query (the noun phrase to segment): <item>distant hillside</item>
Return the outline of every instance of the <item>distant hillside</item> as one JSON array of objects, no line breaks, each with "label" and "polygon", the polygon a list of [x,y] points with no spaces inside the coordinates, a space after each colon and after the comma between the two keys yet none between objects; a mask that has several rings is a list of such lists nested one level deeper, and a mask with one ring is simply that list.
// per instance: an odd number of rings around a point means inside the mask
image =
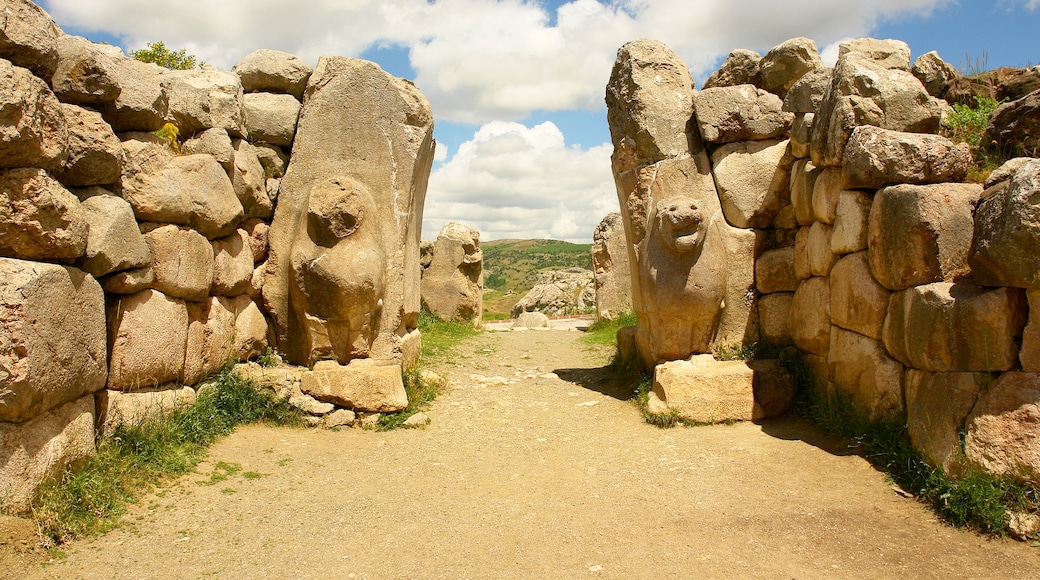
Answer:
[{"label": "distant hillside", "polygon": [[506,239],[481,242],[484,260],[484,310],[486,319],[507,318],[512,306],[533,287],[538,272],[563,269],[575,266],[591,270],[591,244],[576,244],[554,240],[524,240]]}]

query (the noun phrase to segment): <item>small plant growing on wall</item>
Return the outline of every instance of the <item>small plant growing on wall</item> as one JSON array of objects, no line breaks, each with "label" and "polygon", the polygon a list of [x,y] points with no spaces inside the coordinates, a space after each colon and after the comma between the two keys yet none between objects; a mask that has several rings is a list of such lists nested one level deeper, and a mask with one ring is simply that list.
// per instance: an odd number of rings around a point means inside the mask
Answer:
[{"label": "small plant growing on wall", "polygon": [[131,57],[142,62],[153,63],[166,68],[177,70],[189,70],[203,67],[205,63],[198,60],[196,56],[188,54],[185,48],[175,51],[167,48],[164,42],[158,41],[152,43],[148,43],[146,48],[129,52]]},{"label": "small plant growing on wall", "polygon": [[161,129],[153,132],[153,134],[167,142],[168,145],[173,152],[178,152],[179,148],[178,138],[179,134],[179,129],[173,123],[165,123]]}]

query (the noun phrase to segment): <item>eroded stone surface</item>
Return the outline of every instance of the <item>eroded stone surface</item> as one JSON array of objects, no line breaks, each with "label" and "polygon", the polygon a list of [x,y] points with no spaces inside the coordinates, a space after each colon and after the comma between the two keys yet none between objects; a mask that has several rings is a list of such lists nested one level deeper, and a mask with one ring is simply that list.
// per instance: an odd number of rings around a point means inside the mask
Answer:
[{"label": "eroded stone surface", "polygon": [[107,388],[115,390],[131,390],[143,387],[152,387],[178,380],[183,370],[189,319],[187,306],[184,301],[168,297],[159,291],[150,289],[128,296],[122,296],[110,302],[107,309],[110,361]]},{"label": "eroded stone surface", "polygon": [[907,416],[907,429],[914,447],[921,452],[930,464],[950,472],[958,468],[962,458],[960,434],[965,428],[965,420],[976,404],[980,393],[987,388],[992,379],[988,373],[968,373],[964,372],[936,373],[908,369],[905,380]]},{"label": "eroded stone surface", "polygon": [[332,361],[322,361],[314,365],[314,370],[303,374],[301,381],[301,391],[318,399],[333,403],[339,406],[362,412],[395,412],[403,409],[408,405],[407,397],[402,381],[401,368],[399,364],[369,359],[352,361],[347,365],[340,365]]},{"label": "eroded stone surface", "polygon": [[999,475],[1007,475],[1036,484],[1040,481],[1040,374],[1011,372],[1002,374],[979,399],[967,422],[967,434],[965,440],[965,455],[969,461]]},{"label": "eroded stone surface", "polygon": [[84,254],[87,244],[89,226],[77,198],[40,168],[0,170],[0,255],[31,260],[49,260],[70,263]]},{"label": "eroded stone surface", "polygon": [[430,265],[423,270],[422,281],[422,303],[425,308],[444,320],[454,320],[479,325],[482,319],[483,265],[483,255],[480,249],[479,231],[457,222],[450,222],[442,228],[435,245]]},{"label": "eroded stone surface", "polygon": [[593,266],[597,317],[604,319],[616,319],[621,312],[632,312],[631,275],[627,237],[625,236],[623,219],[620,213],[614,212],[607,215],[599,224],[593,234],[592,260]]},{"label": "eroded stone surface", "polygon": [[975,213],[974,232],[968,262],[979,284],[994,286],[1011,286],[1029,288],[1040,288],[1040,263],[1036,258],[1040,253],[1040,160],[1031,160],[1015,171],[1006,188],[982,201]]}]

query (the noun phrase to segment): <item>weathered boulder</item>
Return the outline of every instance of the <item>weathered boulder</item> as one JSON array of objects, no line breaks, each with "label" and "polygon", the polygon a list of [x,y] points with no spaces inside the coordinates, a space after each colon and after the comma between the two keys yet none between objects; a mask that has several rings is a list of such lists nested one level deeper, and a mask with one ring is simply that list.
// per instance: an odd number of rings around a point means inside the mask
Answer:
[{"label": "weathered boulder", "polygon": [[513,306],[511,313],[513,318],[517,318],[524,312],[538,311],[550,316],[579,313],[583,313],[595,305],[594,298],[587,290],[593,287],[594,273],[579,267],[562,270],[539,273],[533,288]]},{"label": "weathered boulder", "polygon": [[188,154],[207,154],[213,156],[228,174],[230,178],[234,179],[235,156],[236,151],[231,138],[224,128],[213,128],[197,133],[185,141],[181,147],[182,152]]},{"label": "weathered boulder", "polygon": [[809,232],[806,241],[806,249],[808,260],[809,271],[812,276],[828,276],[837,258],[831,251],[832,227],[821,222],[814,222],[809,228]]},{"label": "weathered boulder", "polygon": [[4,460],[0,465],[0,511],[12,514],[29,513],[37,488],[58,476],[67,465],[75,466],[96,453],[95,438],[94,395],[85,395],[43,413],[26,422],[20,423],[0,422],[0,455]]},{"label": "weathered boulder", "polygon": [[1021,98],[1001,105],[990,115],[985,135],[986,139],[994,141],[1006,150],[1033,152],[1040,143],[1040,89]]},{"label": "weathered boulder", "polygon": [[155,280],[154,270],[150,266],[131,270],[117,272],[104,279],[103,284],[104,291],[111,294],[120,294],[127,295],[134,294],[153,287]]},{"label": "weathered boulder", "polygon": [[55,72],[51,78],[51,85],[55,94],[62,102],[77,104],[100,104],[113,102],[119,95],[121,89],[110,71],[114,66],[114,59],[123,57],[122,51],[117,47],[94,44],[85,38],[77,36],[67,35],[60,37],[56,44],[58,59]]},{"label": "weathered boulder", "polygon": [[88,198],[81,203],[83,216],[89,227],[85,254],[77,265],[97,278],[118,271],[140,268],[149,265],[153,259],[148,246],[140,231],[129,202],[112,195],[99,195]]},{"label": "weathered boulder", "polygon": [[930,185],[899,185],[884,188],[876,193],[871,208],[868,229],[868,251],[873,276],[884,286],[892,290],[901,290],[911,286],[943,280],[951,280],[968,272],[968,256],[974,228],[972,212],[982,190],[978,184],[949,184]]},{"label": "weathered boulder", "polygon": [[123,148],[126,155],[121,186],[121,196],[131,204],[139,221],[170,223],[190,226],[209,239],[223,237],[233,232],[243,216],[243,209],[227,174],[214,157],[204,154],[173,156],[162,140],[146,134],[133,133],[123,136]]},{"label": "weathered boulder", "polygon": [[103,390],[95,396],[98,429],[100,437],[112,432],[120,426],[138,426],[164,417],[168,417],[177,411],[195,404],[197,398],[195,390],[188,386],[174,386],[169,385],[161,387],[148,387],[132,391]]},{"label": "weathered boulder", "polygon": [[[687,124],[693,116],[694,83],[687,67],[677,55],[660,41],[641,39],[624,44],[619,50],[606,91],[608,122],[614,148],[612,159],[616,175],[625,171],[691,152],[686,133]],[[639,243],[638,238],[630,243]]]},{"label": "weathered boulder", "polygon": [[791,292],[796,291],[800,283],[794,269],[794,257],[795,251],[794,247],[785,247],[763,252],[755,262],[755,280],[758,291],[763,294],[768,294],[778,292]]},{"label": "weathered boulder", "polygon": [[831,238],[831,251],[839,256],[868,249],[868,229],[870,212],[873,202],[873,192],[858,190],[842,190],[839,194],[835,209],[835,215]]},{"label": "weathered boulder", "polygon": [[88,225],[78,199],[40,168],[0,170],[0,256],[12,257],[33,260],[50,260],[70,263],[83,254],[87,246]]},{"label": "weathered boulder", "polygon": [[[123,57],[113,59],[108,72],[119,89],[118,95],[114,101],[105,104],[102,109],[103,116],[117,134],[132,131],[155,131],[163,126],[168,110],[168,99],[163,87],[163,77],[167,70],[154,64]],[[178,127],[186,134],[184,127]]]},{"label": "weathered boulder", "polygon": [[288,93],[301,100],[313,69],[301,59],[291,54],[275,50],[261,49],[248,54],[231,69],[240,77],[243,88],[246,92]]},{"label": "weathered boulder", "polygon": [[[38,167],[56,172],[62,168],[66,160],[69,137],[67,125],[61,104],[44,82],[27,70],[0,58],[0,168]],[[7,16],[0,12],[0,22]]]},{"label": "weathered boulder", "polygon": [[851,397],[855,405],[863,410],[872,418],[894,418],[902,415],[904,405],[903,384],[904,366],[887,355],[881,342],[832,325],[830,335],[830,345],[827,353],[830,379],[837,388]]},{"label": "weathered boulder", "polygon": [[4,258],[0,258],[0,422],[24,422],[54,407],[103,388],[107,374],[103,293],[95,280],[80,270],[62,266]]},{"label": "weathered boulder", "polygon": [[1023,165],[1008,182],[1006,188],[982,200],[975,212],[974,231],[968,262],[978,283],[990,286],[1010,286],[1030,288],[1040,288],[1040,264],[1036,258],[1040,253],[1040,160],[1031,160]]},{"label": "weathered boulder", "polygon": [[937,282],[900,291],[891,296],[883,330],[883,339],[888,353],[908,366],[922,370],[937,371],[1008,371],[1018,363],[1019,347],[1015,338],[1020,336],[1026,321],[1026,301],[1022,290],[1011,288],[987,289],[972,285]]},{"label": "weathered boulder", "polygon": [[814,277],[802,282],[795,294],[791,305],[788,326],[793,341],[800,350],[822,356],[827,356],[830,344],[831,324],[829,278]]},{"label": "weathered boulder", "polygon": [[281,178],[285,173],[290,158],[284,153],[280,147],[264,143],[255,143],[253,147],[264,170],[264,175],[276,178]]},{"label": "weathered boulder", "polygon": [[244,95],[243,104],[246,130],[251,141],[264,142],[275,145],[289,147],[292,143],[301,107],[300,103],[293,95],[266,93],[250,93]]},{"label": "weathered boulder", "polygon": [[965,438],[965,454],[969,462],[979,465],[988,471],[997,475],[1006,475],[1035,484],[1040,483],[1040,422],[1037,418],[1040,414],[1040,374],[1012,372],[1003,374],[983,393],[967,421],[967,434]]},{"label": "weathered boulder", "polygon": [[237,360],[243,361],[265,353],[269,346],[268,340],[269,328],[267,320],[256,303],[248,296],[243,295],[228,299],[229,309],[236,314],[235,323],[235,335],[233,343],[233,353]]},{"label": "weathered boulder", "polygon": [[1029,316],[1027,325],[1023,331],[1022,344],[1020,352],[1020,360],[1023,370],[1029,372],[1040,372],[1040,290],[1027,290],[1027,296]]},{"label": "weathered boulder", "polygon": [[597,226],[593,234],[592,258],[597,316],[602,319],[616,319],[620,313],[632,311],[631,283],[631,267],[629,262],[628,243],[625,235],[623,219],[620,213],[614,212],[607,215]]},{"label": "weathered boulder", "polygon": [[762,88],[783,98],[796,81],[809,72],[818,69],[825,68],[814,40],[802,37],[788,40],[773,48],[759,62]]},{"label": "weathered boulder", "polygon": [[704,83],[703,89],[733,86],[747,84],[760,86],[759,63],[761,59],[761,55],[754,51],[743,49],[736,49],[731,51],[718,70],[712,73]]},{"label": "weathered boulder", "polygon": [[806,226],[811,225],[815,220],[815,213],[812,206],[813,193],[816,181],[823,170],[816,167],[808,160],[800,159],[795,161],[792,167],[790,181],[790,198],[799,224]]},{"label": "weathered boulder", "polygon": [[403,386],[401,365],[387,361],[370,359],[366,360],[355,360],[346,365],[340,365],[332,361],[320,361],[314,365],[314,370],[303,374],[300,387],[303,392],[323,401],[330,402],[342,407],[364,412],[393,412],[403,410],[407,405],[407,395]]},{"label": "weathered boulder", "polygon": [[876,340],[881,340],[884,323],[888,308],[890,292],[878,283],[871,274],[866,252],[858,252],[845,256],[836,263],[830,273],[830,311],[833,324],[844,329],[856,332]]},{"label": "weathered boulder", "polygon": [[144,233],[144,237],[153,258],[151,266],[154,276],[152,287],[172,297],[193,301],[204,301],[208,295],[214,279],[214,248],[207,239],[191,229],[169,224],[165,225],[153,224],[159,226]]},{"label": "weathered boulder", "polygon": [[[700,423],[717,423],[736,420],[758,420],[777,415],[785,411],[793,394],[790,375],[780,366],[775,364],[756,368],[743,361],[716,362],[711,355],[701,354],[686,360],[678,360],[660,364],[655,368],[651,407],[663,405],[663,409],[677,414],[686,419]],[[761,363],[776,361],[755,361]]]},{"label": "weathered boulder", "polygon": [[212,128],[224,128],[231,136],[246,137],[242,102],[243,98],[243,90],[239,76],[231,72],[207,68],[188,70],[169,70],[164,73],[162,84],[168,99],[168,116],[184,135],[189,135],[197,131]]},{"label": "weathered boulder", "polygon": [[796,232],[794,248],[794,266],[795,274],[798,279],[803,281],[812,277],[809,258],[808,242],[811,226],[803,226]]},{"label": "weathered boulder", "polygon": [[790,129],[793,119],[793,114],[782,111],[782,102],[776,95],[750,84],[734,86],[711,88],[694,93],[693,100],[696,121],[703,141],[715,143],[729,143],[741,141],[770,139],[784,136]]},{"label": "weathered boulder", "polygon": [[[832,70],[828,68],[816,68],[807,72],[793,84],[784,97],[783,110],[789,112],[812,115],[819,110],[831,80]],[[805,139],[806,144],[809,139]]]},{"label": "weathered boulder", "polygon": [[839,57],[834,69],[830,86],[814,120],[811,144],[811,157],[815,165],[822,167],[841,167],[845,146],[855,127],[869,125],[891,130],[919,133],[935,133],[939,127],[942,106],[908,70],[908,65],[904,65],[903,57],[909,58],[909,49],[903,50],[905,44],[897,41],[868,41],[846,41],[839,45]]},{"label": "weathered boulder", "polygon": [[182,364],[183,368],[178,380],[185,385],[195,385],[208,376],[218,371],[230,360],[234,358],[234,349],[236,313],[230,300],[225,297],[210,296],[203,302],[187,302],[188,322],[186,340],[185,359]]},{"label": "weathered boulder", "polygon": [[814,182],[812,193],[812,208],[815,219],[825,224],[832,225],[836,218],[836,209],[838,198],[842,190],[842,171],[837,168],[823,168]]},{"label": "weathered boulder", "polygon": [[250,244],[248,232],[239,228],[235,233],[225,238],[211,241],[213,258],[213,276],[210,294],[218,296],[238,296],[248,292],[254,268],[253,251]]},{"label": "weathered boulder", "polygon": [[107,388],[117,390],[132,390],[144,387],[153,387],[179,379],[184,367],[189,318],[185,301],[171,298],[158,291],[149,289],[129,296],[122,296],[110,301],[107,308],[110,361]]},{"label": "weathered boulder", "polygon": [[65,116],[69,134],[67,151],[68,155],[64,169],[56,174],[59,181],[68,187],[79,187],[117,183],[120,180],[124,155],[120,141],[99,113],[82,108],[75,105],[64,104],[60,106]]},{"label": "weathered boulder", "polygon": [[442,228],[435,245],[430,265],[422,271],[422,303],[425,309],[443,320],[452,320],[479,325],[482,319],[483,265],[483,255],[480,248],[479,231],[457,222],[450,222]]},{"label": "weathered boulder", "polygon": [[800,160],[810,158],[810,143],[813,119],[816,117],[813,113],[798,113],[795,117],[792,123],[790,139],[791,152],[794,157]]},{"label": "weathered boulder", "polygon": [[273,214],[273,204],[266,190],[265,173],[254,148],[246,140],[236,139],[234,143],[234,166],[232,174],[232,183],[235,193],[243,207],[245,217],[250,218],[255,217],[268,220]]},{"label": "weathered boulder", "polygon": [[944,97],[951,82],[960,76],[956,68],[942,60],[936,51],[931,51],[920,56],[914,61],[911,71],[921,82],[931,96],[939,98]]},{"label": "weathered boulder", "polygon": [[517,317],[512,326],[512,328],[521,328],[525,329],[530,328],[550,328],[550,321],[548,316],[540,312],[523,312]]},{"label": "weathered boulder", "polygon": [[[412,83],[392,77],[373,63],[351,58],[321,58],[309,81],[293,147],[293,159],[280,186],[277,208],[270,230],[270,254],[263,293],[275,323],[278,346],[295,363],[309,362],[312,354],[331,355],[334,350],[340,363],[361,356],[400,360],[402,339],[417,327],[420,304],[419,240],[427,181],[434,158],[433,117],[428,102]],[[313,348],[303,335],[349,338],[354,347],[344,343]],[[307,285],[328,286],[331,292],[313,291]]]},{"label": "weathered boulder", "polygon": [[980,392],[984,391],[992,379],[988,373],[970,373],[964,372],[934,373],[908,369],[905,376],[905,387],[907,422],[907,429],[912,443],[929,464],[949,472],[959,469],[962,457],[960,435],[965,428],[966,419],[976,405]]},{"label": "weathered boulder", "polygon": [[888,130],[876,127],[864,126],[854,129],[845,148],[842,166],[843,183],[846,189],[875,189],[894,184],[922,184],[962,181],[972,160],[971,148],[965,143],[955,145],[945,137]]},{"label": "weathered boulder", "polygon": [[791,344],[792,340],[789,328],[789,320],[794,294],[790,292],[779,292],[762,296],[758,300],[758,307],[761,336],[762,340],[768,344],[782,346]]},{"label": "weathered boulder", "polygon": [[29,0],[1,0],[0,5],[0,58],[6,59],[19,66],[27,68],[43,79],[50,79],[56,69],[58,58],[57,43],[64,33],[44,10]]},{"label": "weathered boulder", "polygon": [[264,261],[266,259],[268,251],[268,239],[270,227],[267,223],[257,218],[252,218],[245,221],[241,224],[240,229],[245,231],[254,264]]},{"label": "weathered boulder", "polygon": [[789,182],[788,174],[794,159],[788,155],[788,141],[764,140],[730,143],[722,146],[712,154],[713,173],[722,209],[728,223],[739,228],[768,227],[776,216],[787,193]]}]

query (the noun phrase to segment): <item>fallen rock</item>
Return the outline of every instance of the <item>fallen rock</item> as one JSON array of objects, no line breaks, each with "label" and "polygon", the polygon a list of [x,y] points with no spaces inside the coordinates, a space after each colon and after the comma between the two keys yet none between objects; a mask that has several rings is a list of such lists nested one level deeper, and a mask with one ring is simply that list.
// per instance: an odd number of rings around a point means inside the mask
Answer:
[{"label": "fallen rock", "polygon": [[402,379],[401,364],[371,359],[357,359],[344,366],[332,361],[321,361],[315,364],[314,370],[303,374],[301,381],[301,390],[317,399],[356,411],[381,413],[401,411],[408,403]]},{"label": "fallen rock", "polygon": [[255,92],[288,93],[302,101],[305,88],[313,69],[301,59],[291,54],[274,50],[262,49],[247,54],[231,70],[240,77],[242,86],[245,91],[251,93]]},{"label": "fallen rock", "polygon": [[356,415],[353,411],[345,409],[338,409],[324,416],[325,426],[331,428],[345,426],[353,426],[357,420]]},{"label": "fallen rock", "polygon": [[1010,372],[1003,374],[983,393],[967,421],[967,432],[964,451],[968,461],[982,467],[987,471],[996,475],[1006,475],[1035,484],[1040,483],[1040,423],[1037,419],[1040,414],[1040,374],[1030,373]]},{"label": "fallen rock", "polygon": [[402,423],[406,427],[423,427],[430,423],[430,419],[426,414],[422,412],[418,412],[407,419]]},{"label": "fallen rock", "polygon": [[[786,375],[786,384],[790,390],[790,377],[778,366],[770,366],[767,372],[758,372],[743,361],[718,362],[710,355],[697,355],[690,359],[662,363],[655,368],[652,395],[670,412],[697,423],[717,423],[735,420],[756,420],[774,416],[766,413],[786,410],[786,405],[778,404],[776,399],[783,399],[783,394],[775,394],[785,382],[780,373]],[[760,396],[767,401],[765,408],[757,402]],[[772,373],[770,380],[767,385],[764,378]],[[758,381],[762,381],[760,390],[755,388]],[[759,374],[763,376],[756,381]]]},{"label": "fallen rock", "polygon": [[549,315],[560,315],[585,312],[594,306],[593,272],[577,267],[562,270],[539,273],[533,288],[512,307],[512,318],[519,318],[523,313],[536,311]]},{"label": "fallen rock", "polygon": [[84,255],[78,266],[97,278],[118,271],[140,268],[150,265],[152,259],[152,255],[135,219],[132,208],[124,199],[111,195],[97,195],[84,200],[81,204],[82,214],[89,227],[86,247]]},{"label": "fallen rock", "polygon": [[[289,404],[307,414],[315,416],[324,416],[331,413],[336,409],[334,404],[319,401],[309,395],[301,394],[289,398]],[[344,418],[341,414],[337,419]],[[348,411],[352,414],[354,412]]]},{"label": "fallen rock", "polygon": [[512,328],[549,328],[550,324],[548,316],[540,312],[523,312],[518,316],[513,325]]},{"label": "fallen rock", "polygon": [[84,254],[87,244],[89,226],[78,199],[41,169],[33,168],[0,170],[0,255],[31,260],[50,260],[70,263]]},{"label": "fallen rock", "polygon": [[715,143],[729,143],[741,141],[772,139],[783,136],[790,130],[794,115],[782,111],[783,102],[776,95],[750,84],[733,86],[710,88],[694,93],[693,100],[696,121],[703,141]]},{"label": "fallen rock", "polygon": [[[27,70],[0,58],[0,168],[40,167],[56,173],[62,168],[67,157],[69,134],[61,104],[46,84]],[[3,36],[0,29],[0,43]]]},{"label": "fallen rock", "polygon": [[965,143],[955,145],[945,137],[887,130],[876,127],[864,126],[855,128],[845,148],[842,166],[843,184],[846,189],[875,189],[894,184],[918,184],[956,182],[963,180],[972,161],[970,147]]}]

